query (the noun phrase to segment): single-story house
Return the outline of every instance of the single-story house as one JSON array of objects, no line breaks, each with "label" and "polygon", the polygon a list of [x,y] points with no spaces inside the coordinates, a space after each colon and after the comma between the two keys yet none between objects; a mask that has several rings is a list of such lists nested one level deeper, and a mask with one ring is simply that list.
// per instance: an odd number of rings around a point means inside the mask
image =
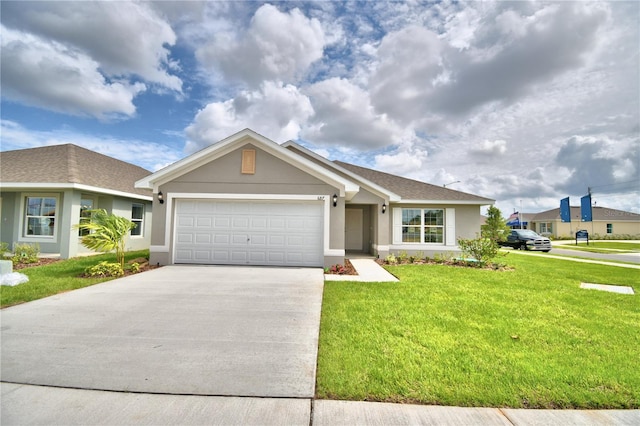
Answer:
[{"label": "single-story house", "polygon": [[592,206],[592,222],[581,222],[581,210],[580,206],[570,206],[571,222],[562,222],[560,216],[560,208],[556,208],[538,213],[531,219],[532,229],[542,235],[556,237],[574,237],[577,230],[587,230],[591,235],[596,234],[601,236],[612,235],[629,235],[633,236],[640,235],[640,214],[605,207],[597,206]]},{"label": "single-story house", "polygon": [[458,251],[457,237],[475,238],[480,229],[480,207],[493,204],[494,200],[396,176],[338,161],[330,161],[293,142],[280,145],[248,128],[139,180],[135,186],[154,191],[154,205],[150,262],[164,265],[181,263],[306,266],[327,266],[343,263],[347,252],[367,253],[381,257],[398,252],[433,254]]},{"label": "single-story house", "polygon": [[152,194],[150,190],[134,187],[134,182],[152,173],[142,168],[71,144],[66,144],[0,152],[0,239],[12,248],[16,243],[39,243],[41,254],[59,254],[61,258],[67,258],[91,251],[80,244],[80,231],[72,227],[88,217],[87,211],[93,209],[104,209],[108,212],[131,219],[137,225],[126,239],[126,250],[136,250],[148,248],[151,240],[151,230]]}]

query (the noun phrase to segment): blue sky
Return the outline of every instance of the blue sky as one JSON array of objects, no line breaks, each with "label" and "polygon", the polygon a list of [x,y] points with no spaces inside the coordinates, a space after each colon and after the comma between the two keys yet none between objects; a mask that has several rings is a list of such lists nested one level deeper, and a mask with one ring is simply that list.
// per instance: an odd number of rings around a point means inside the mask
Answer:
[{"label": "blue sky", "polygon": [[155,170],[248,127],[279,143],[293,139],[327,157],[437,184],[456,182],[449,187],[493,198],[506,215],[522,204],[524,211],[533,212],[558,207],[560,199],[570,195],[575,206],[590,186],[597,205],[640,212],[640,37],[639,32],[640,4],[634,1],[598,2],[293,2],[1,2],[2,151],[70,142]]}]

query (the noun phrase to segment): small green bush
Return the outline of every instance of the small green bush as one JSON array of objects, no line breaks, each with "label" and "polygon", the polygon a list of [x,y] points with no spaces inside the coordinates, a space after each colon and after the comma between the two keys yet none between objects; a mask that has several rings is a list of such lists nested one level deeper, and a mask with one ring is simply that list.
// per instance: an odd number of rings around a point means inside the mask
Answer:
[{"label": "small green bush", "polygon": [[132,262],[130,266],[130,270],[132,273],[136,273],[140,272],[140,264],[136,262]]},{"label": "small green bush", "polygon": [[397,257],[398,263],[402,263],[400,264],[406,263],[407,259],[408,259],[408,255],[406,251],[400,251]]},{"label": "small green bush", "polygon": [[104,261],[92,266],[85,269],[85,275],[91,277],[119,277],[124,275],[124,271],[120,264]]},{"label": "small green bush", "polygon": [[40,247],[38,243],[33,244],[15,244],[13,252],[14,254],[11,259],[14,265],[21,264],[29,264],[38,262],[39,258],[38,257],[40,253]]},{"label": "small green bush", "polygon": [[385,261],[387,264],[394,265],[398,263],[398,260],[394,254],[388,254],[390,255],[386,256]]},{"label": "small green bush", "polygon": [[475,239],[468,239],[458,238],[458,244],[463,254],[463,257],[470,257],[477,260],[478,266],[484,266],[490,263],[494,259],[496,258],[499,252],[499,247],[495,240],[484,237],[480,237]]},{"label": "small green bush", "polygon": [[4,242],[0,242],[0,259],[4,259],[5,255],[5,254],[8,250],[9,244]]}]

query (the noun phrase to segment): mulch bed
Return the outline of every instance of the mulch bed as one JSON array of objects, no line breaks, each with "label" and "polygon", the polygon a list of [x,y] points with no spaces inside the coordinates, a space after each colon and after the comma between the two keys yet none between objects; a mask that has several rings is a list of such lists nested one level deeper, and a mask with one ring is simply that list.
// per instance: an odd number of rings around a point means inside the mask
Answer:
[{"label": "mulch bed", "polygon": [[345,259],[344,265],[335,265],[325,271],[326,274],[335,275],[359,275],[349,260]]},{"label": "mulch bed", "polygon": [[40,259],[36,262],[32,263],[22,263],[14,264],[13,266],[13,270],[19,270],[32,267],[43,266],[58,262],[64,259],[56,258],[38,258]]}]

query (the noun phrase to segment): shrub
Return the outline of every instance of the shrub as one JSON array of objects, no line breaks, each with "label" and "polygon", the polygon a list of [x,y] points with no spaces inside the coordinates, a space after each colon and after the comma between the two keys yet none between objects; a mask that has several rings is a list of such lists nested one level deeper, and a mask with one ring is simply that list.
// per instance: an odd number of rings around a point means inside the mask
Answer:
[{"label": "shrub", "polygon": [[458,238],[458,244],[462,252],[464,257],[471,257],[478,261],[478,266],[485,266],[494,259],[495,259],[499,252],[499,246],[494,240],[484,237],[480,237],[475,239],[468,239]]},{"label": "shrub", "polygon": [[136,262],[132,263],[131,262],[130,269],[132,273],[136,273],[140,272],[140,264]]},{"label": "shrub", "polygon": [[398,254],[397,259],[398,263],[403,264],[401,263],[406,263],[407,259],[408,259],[408,255],[406,251],[402,251]]},{"label": "shrub", "polygon": [[38,256],[40,253],[40,247],[38,243],[33,244],[15,244],[13,252],[14,254],[11,259],[14,265],[19,264],[26,264],[35,263],[39,261]]},{"label": "shrub", "polygon": [[335,264],[326,270],[326,273],[338,275],[342,275],[347,273],[348,272],[346,267],[340,264]]},{"label": "shrub", "polygon": [[124,271],[119,263],[114,263],[103,261],[94,266],[88,267],[85,271],[85,275],[91,277],[119,277],[124,275]]},{"label": "shrub", "polygon": [[5,255],[5,254],[8,250],[8,246],[9,247],[8,243],[2,242],[0,242],[0,259],[4,259]]},{"label": "shrub", "polygon": [[394,265],[398,263],[398,261],[395,255],[393,254],[389,254],[387,257],[386,255],[385,262],[388,264]]}]

